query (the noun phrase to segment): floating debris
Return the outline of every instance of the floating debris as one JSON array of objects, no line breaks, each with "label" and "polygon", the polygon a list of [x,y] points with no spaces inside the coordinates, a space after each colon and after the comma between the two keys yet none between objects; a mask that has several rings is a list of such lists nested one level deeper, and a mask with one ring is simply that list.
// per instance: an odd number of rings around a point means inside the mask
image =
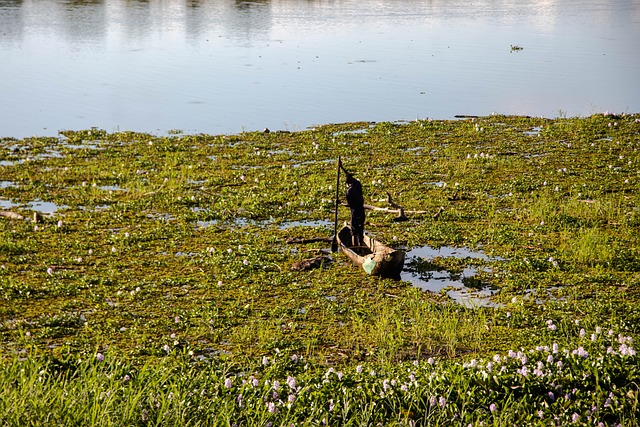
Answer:
[{"label": "floating debris", "polygon": [[319,256],[297,262],[292,265],[291,270],[296,271],[305,271],[326,266],[333,261],[331,257],[326,255],[321,255],[323,256]]}]

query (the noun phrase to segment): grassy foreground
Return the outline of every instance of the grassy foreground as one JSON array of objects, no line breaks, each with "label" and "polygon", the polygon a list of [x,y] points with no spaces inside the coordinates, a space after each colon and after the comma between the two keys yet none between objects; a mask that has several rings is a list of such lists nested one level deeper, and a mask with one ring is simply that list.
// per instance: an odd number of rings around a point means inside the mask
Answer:
[{"label": "grassy foreground", "polygon": [[[640,192],[640,115],[604,115],[585,118],[552,119],[496,116],[458,121],[328,125],[302,132],[244,133],[232,136],[180,135],[162,137],[126,132],[64,131],[59,138],[0,139],[0,211],[19,213],[23,220],[0,215],[0,425],[567,425],[638,425],[638,358],[632,345],[638,337],[640,310]],[[463,307],[443,294],[424,293],[407,283],[365,276],[337,253],[325,268],[292,272],[293,263],[315,256],[330,244],[288,245],[289,237],[307,238],[332,235],[337,156],[362,180],[367,203],[386,208],[387,193],[408,211],[409,222],[393,222],[394,213],[369,212],[366,229],[381,240],[402,248],[453,246],[485,251],[488,259],[412,259],[406,267],[427,278],[432,271],[460,272],[471,263],[481,271],[473,284],[496,290],[489,307]],[[347,219],[348,211],[340,210],[340,222]],[[37,222],[33,210],[45,213]]]}]

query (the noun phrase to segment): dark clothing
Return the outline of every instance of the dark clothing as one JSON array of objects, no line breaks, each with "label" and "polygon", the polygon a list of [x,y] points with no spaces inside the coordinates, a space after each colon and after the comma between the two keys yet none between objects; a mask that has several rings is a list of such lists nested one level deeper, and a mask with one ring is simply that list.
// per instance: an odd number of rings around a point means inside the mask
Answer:
[{"label": "dark clothing", "polygon": [[357,246],[363,245],[363,238],[365,218],[366,218],[364,206],[364,201],[361,183],[357,179],[353,178],[346,192],[346,197],[347,203],[351,211],[351,221],[353,244]]},{"label": "dark clothing", "polygon": [[364,210],[364,201],[362,187],[360,182],[356,179],[352,177],[352,181],[348,188],[346,192],[346,198],[348,206],[352,209],[359,209]]}]

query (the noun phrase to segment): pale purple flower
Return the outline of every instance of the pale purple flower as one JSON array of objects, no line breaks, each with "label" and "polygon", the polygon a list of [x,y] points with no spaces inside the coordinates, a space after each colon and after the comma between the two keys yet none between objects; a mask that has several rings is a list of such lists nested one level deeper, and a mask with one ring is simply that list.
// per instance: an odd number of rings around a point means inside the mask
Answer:
[{"label": "pale purple flower", "polygon": [[588,356],[588,352],[581,346],[576,349],[572,351],[572,354],[580,357],[587,358]]},{"label": "pale purple flower", "polygon": [[333,399],[332,398],[329,402],[329,410],[330,412],[333,411],[334,407],[335,407]]},{"label": "pale purple flower", "polygon": [[104,357],[102,353],[97,353],[96,356],[97,361],[102,362],[104,359]]},{"label": "pale purple flower", "polygon": [[268,402],[267,405],[268,412],[273,413],[277,412],[276,411],[276,406],[274,402]]},{"label": "pale purple flower", "polygon": [[529,371],[527,367],[526,366],[522,366],[521,368],[516,371],[519,374],[525,377],[528,377],[528,373]]},{"label": "pale purple flower", "polygon": [[580,337],[584,337],[586,334],[586,332],[584,328],[581,328],[579,333]]},{"label": "pale purple flower", "polygon": [[497,405],[494,403],[492,403],[489,407],[490,412],[494,413],[497,409]]},{"label": "pale purple flower", "polygon": [[555,400],[555,397],[553,392],[551,391],[549,391],[548,394],[549,399],[553,401]]},{"label": "pale purple flower", "polygon": [[400,389],[401,389],[402,392],[407,392],[408,390],[408,389],[407,385],[403,384]]},{"label": "pale purple flower", "polygon": [[227,378],[226,380],[225,378],[224,386],[227,388],[231,388],[232,386],[232,382],[231,378]]},{"label": "pale purple flower", "polygon": [[429,405],[432,406],[436,406],[437,404],[437,400],[435,396],[431,396],[429,399]]},{"label": "pale purple flower", "polygon": [[165,344],[163,347],[163,350],[168,353],[169,352],[171,351],[171,347],[170,349],[169,345]]},{"label": "pale purple flower", "polygon": [[438,403],[440,407],[444,407],[446,404],[446,400],[445,398],[441,396],[440,398],[439,396]]},{"label": "pale purple flower", "polygon": [[130,377],[128,374],[126,374],[123,379],[123,380],[125,383],[130,381],[131,378]]},{"label": "pale purple flower", "polygon": [[239,396],[238,394],[237,400],[238,406],[241,407],[243,406],[244,398],[242,394],[240,394]]},{"label": "pale purple flower", "polygon": [[252,383],[253,387],[258,387],[259,385],[259,380],[257,378],[253,378]]},{"label": "pale purple flower", "polygon": [[579,414],[575,413],[573,413],[572,416],[572,421],[573,423],[577,423],[578,422],[580,418]]},{"label": "pale purple flower", "polygon": [[426,361],[430,364],[433,365],[435,363],[435,359],[431,357]]},{"label": "pale purple flower", "polygon": [[286,382],[290,389],[294,390],[296,387],[296,380],[294,377],[288,376]]},{"label": "pale purple flower", "polygon": [[289,394],[288,398],[288,402],[291,404],[294,403],[294,402],[296,398],[294,394]]},{"label": "pale purple flower", "polygon": [[554,359],[553,355],[549,354],[547,357],[546,362],[550,364],[553,363]]},{"label": "pale purple flower", "polygon": [[291,358],[292,362],[296,363],[296,361],[297,363],[299,358],[296,354],[292,354],[294,355],[291,355]]},{"label": "pale purple flower", "polygon": [[362,373],[363,369],[361,365],[358,365],[356,368],[356,372],[358,373]]},{"label": "pale purple flower", "polygon": [[280,382],[276,380],[273,383],[272,388],[275,390],[279,390],[280,388]]},{"label": "pale purple flower", "polygon": [[53,276],[53,270],[50,266],[47,270],[47,274],[50,274],[48,275]]},{"label": "pale purple flower", "polygon": [[386,379],[383,382],[383,389],[386,391],[390,388],[389,381],[390,380]]},{"label": "pale purple flower", "polygon": [[630,346],[628,346],[625,344],[621,344],[620,348],[619,346],[619,351],[621,355],[626,356],[634,356],[636,353],[634,349]]}]

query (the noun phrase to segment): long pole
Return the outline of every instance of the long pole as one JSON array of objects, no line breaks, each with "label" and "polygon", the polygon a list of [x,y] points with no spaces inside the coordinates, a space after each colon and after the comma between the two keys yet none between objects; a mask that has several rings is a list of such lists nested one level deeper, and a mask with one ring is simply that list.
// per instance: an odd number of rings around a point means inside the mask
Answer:
[{"label": "long pole", "polygon": [[340,172],[341,164],[340,155],[338,158],[337,176],[336,187],[335,210],[334,229],[334,233],[331,250],[334,252],[338,251],[337,231],[338,219],[339,194]]}]

